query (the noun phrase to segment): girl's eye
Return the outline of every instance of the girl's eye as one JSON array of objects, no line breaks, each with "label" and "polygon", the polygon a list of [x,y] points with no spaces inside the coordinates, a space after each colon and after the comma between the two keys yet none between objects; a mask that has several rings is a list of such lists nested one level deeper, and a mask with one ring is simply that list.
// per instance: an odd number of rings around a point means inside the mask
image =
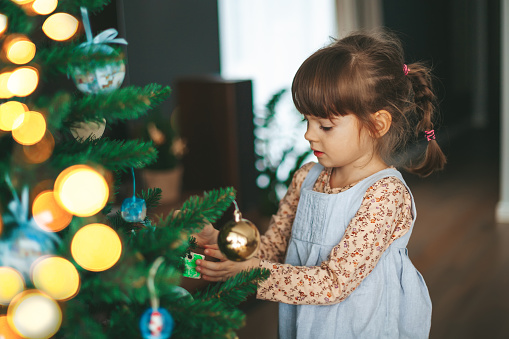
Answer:
[{"label": "girl's eye", "polygon": [[320,126],[321,129],[326,132],[331,130],[333,128],[331,127]]}]

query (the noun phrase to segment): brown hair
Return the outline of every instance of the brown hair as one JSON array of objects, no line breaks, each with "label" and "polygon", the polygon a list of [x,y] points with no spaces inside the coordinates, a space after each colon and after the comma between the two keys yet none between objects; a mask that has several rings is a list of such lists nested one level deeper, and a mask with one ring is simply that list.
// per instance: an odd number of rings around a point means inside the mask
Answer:
[{"label": "brown hair", "polygon": [[[393,118],[390,128],[386,134],[377,139],[376,152],[385,159],[389,158],[396,150],[405,145],[412,130],[417,134],[433,129],[433,118],[435,114],[435,97],[432,86],[432,78],[429,68],[421,63],[408,64],[408,75],[404,70],[404,56],[400,40],[389,32],[356,32],[319,50],[306,59],[295,75],[292,86],[292,95],[295,106],[303,114],[328,119],[349,114],[355,114],[362,124],[373,136],[378,134],[371,114],[381,110],[387,110]],[[406,169],[422,176],[426,176],[437,170],[441,170],[447,161],[436,140],[430,140],[425,155],[418,164],[412,164]]]}]

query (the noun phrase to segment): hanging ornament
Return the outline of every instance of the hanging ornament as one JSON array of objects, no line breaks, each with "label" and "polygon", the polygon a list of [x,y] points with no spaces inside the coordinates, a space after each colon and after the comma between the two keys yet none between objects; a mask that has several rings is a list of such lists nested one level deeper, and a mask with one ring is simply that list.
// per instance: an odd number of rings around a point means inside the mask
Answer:
[{"label": "hanging ornament", "polygon": [[121,215],[124,220],[128,222],[143,222],[146,216],[146,202],[142,199],[135,196],[135,179],[134,170],[135,169],[131,168],[132,172],[133,182],[133,196],[124,200],[121,207]]},{"label": "hanging ornament", "polygon": [[102,118],[102,122],[93,121],[81,122],[74,123],[70,128],[71,133],[76,140],[80,142],[84,142],[90,138],[93,139],[99,139],[103,134],[105,130],[106,123],[106,119]]},{"label": "hanging ornament", "polygon": [[192,252],[190,252],[184,259],[184,269],[183,276],[186,277],[196,279],[200,279],[201,275],[201,273],[196,270],[197,265],[196,262],[198,260],[202,260],[206,257],[203,255]]},{"label": "hanging ornament", "polygon": [[253,257],[256,253],[258,249],[260,241],[260,235],[258,229],[251,221],[242,218],[242,215],[235,200],[234,202],[235,208],[234,215],[234,219],[223,226],[218,235],[218,246],[220,250],[229,260],[236,261],[244,261]]},{"label": "hanging ornament", "polygon": [[54,253],[56,246],[60,241],[58,237],[54,234],[43,230],[37,225],[33,218],[29,220],[29,197],[28,188],[24,187],[20,200],[11,183],[10,179],[6,174],[6,181],[13,194],[14,198],[8,205],[9,213],[5,213],[2,217],[4,222],[4,232],[0,240],[0,266],[12,267],[22,274],[27,281],[30,279],[30,268],[35,261],[42,256]]},{"label": "hanging ornament", "polygon": [[[108,93],[120,87],[125,77],[125,64],[123,60],[119,60],[105,65],[96,66],[92,63],[86,67],[71,67],[69,72],[78,90],[86,94]],[[102,32],[93,39],[87,9],[81,6],[81,12],[83,19],[83,23],[88,41],[79,46],[78,52],[87,55],[94,54],[111,56],[118,53],[107,43],[114,43],[127,45],[125,39],[120,38],[116,39],[118,32],[114,29],[108,29]]]},{"label": "hanging ornament", "polygon": [[160,256],[154,262],[149,272],[149,276],[147,280],[147,285],[151,299],[151,307],[145,311],[140,320],[140,329],[144,339],[166,339],[170,337],[175,325],[173,318],[167,310],[159,307],[159,300],[155,291],[154,280],[157,270],[162,263],[164,259]]}]

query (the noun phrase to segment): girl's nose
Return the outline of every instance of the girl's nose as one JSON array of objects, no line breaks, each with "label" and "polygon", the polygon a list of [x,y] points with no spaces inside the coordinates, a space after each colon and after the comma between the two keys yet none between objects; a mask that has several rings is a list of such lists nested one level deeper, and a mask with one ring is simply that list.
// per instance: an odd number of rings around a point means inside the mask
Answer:
[{"label": "girl's nose", "polygon": [[314,140],[314,136],[309,125],[309,123],[306,131],[304,135],[304,138],[308,141],[310,142]]}]

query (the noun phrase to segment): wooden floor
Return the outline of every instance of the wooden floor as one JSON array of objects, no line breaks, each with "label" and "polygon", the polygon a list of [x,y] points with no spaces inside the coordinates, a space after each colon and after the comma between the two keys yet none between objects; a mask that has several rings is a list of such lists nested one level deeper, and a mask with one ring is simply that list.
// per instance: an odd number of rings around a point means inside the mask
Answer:
[{"label": "wooden floor", "polygon": [[[426,280],[433,304],[433,314],[430,338],[434,339],[469,338],[509,338],[509,225],[496,225],[494,218],[495,209],[499,196],[499,172],[496,147],[485,148],[475,144],[471,149],[467,148],[450,158],[447,170],[438,175],[423,179],[405,175],[415,197],[418,215],[413,234],[408,247],[410,258]],[[277,338],[277,303],[250,301],[243,306],[247,316],[247,324],[238,334],[240,339],[262,338],[267,339]]]}]

